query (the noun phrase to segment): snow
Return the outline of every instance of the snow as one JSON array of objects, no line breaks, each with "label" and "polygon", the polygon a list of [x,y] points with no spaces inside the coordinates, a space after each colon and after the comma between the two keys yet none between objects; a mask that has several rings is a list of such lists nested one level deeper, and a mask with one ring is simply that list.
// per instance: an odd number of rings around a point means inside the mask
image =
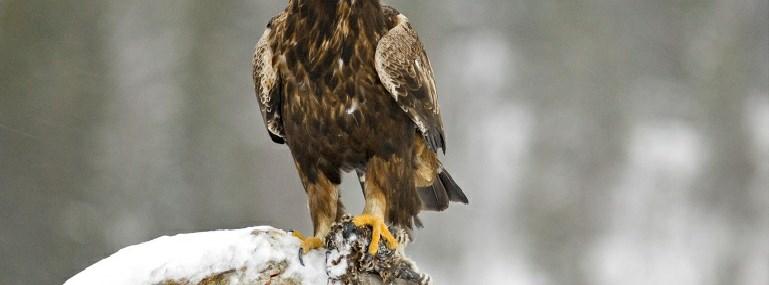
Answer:
[{"label": "snow", "polygon": [[299,263],[298,256],[299,240],[282,230],[264,226],[232,230],[225,230],[160,237],[137,245],[127,247],[92,265],[66,281],[64,285],[105,284],[157,284],[167,280],[184,280],[194,284],[207,277],[231,270],[239,271],[232,278],[238,277],[242,283],[253,283],[261,277],[271,264],[288,264],[280,275],[283,278],[291,278],[302,280],[303,284],[326,284],[328,279],[326,271],[326,257],[323,251],[313,251],[303,256],[304,266]]}]

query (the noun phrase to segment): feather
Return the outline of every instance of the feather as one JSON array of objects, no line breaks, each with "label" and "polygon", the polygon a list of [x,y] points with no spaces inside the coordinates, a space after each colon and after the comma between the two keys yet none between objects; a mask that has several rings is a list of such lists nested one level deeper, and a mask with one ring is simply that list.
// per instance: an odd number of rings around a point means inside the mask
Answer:
[{"label": "feather", "polygon": [[423,210],[442,211],[449,207],[449,202],[460,202],[468,205],[468,199],[460,187],[456,183],[448,172],[442,169],[438,174],[438,179],[436,179],[432,186],[418,188],[418,192],[423,206]]},{"label": "feather", "polygon": [[422,202],[423,210],[442,211],[449,207],[449,198],[447,194],[446,190],[443,185],[440,181],[435,181],[435,183],[431,186],[419,188],[418,191],[420,199]]},{"label": "feather", "polygon": [[466,204],[470,203],[465,194],[448,172],[444,169],[438,173],[440,183],[446,190],[449,200],[453,202],[460,202]]}]

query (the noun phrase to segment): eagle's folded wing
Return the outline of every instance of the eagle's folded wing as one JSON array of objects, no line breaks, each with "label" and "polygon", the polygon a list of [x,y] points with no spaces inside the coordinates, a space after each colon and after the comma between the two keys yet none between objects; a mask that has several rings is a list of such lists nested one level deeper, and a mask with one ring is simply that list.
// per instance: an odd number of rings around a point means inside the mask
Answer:
[{"label": "eagle's folded wing", "polygon": [[423,47],[415,31],[411,26],[405,16],[397,14],[397,23],[379,42],[376,49],[375,63],[377,72],[380,80],[402,109],[407,113],[418,129],[424,136],[427,143],[434,152],[440,147],[445,152],[446,146],[437,98],[436,86],[434,81],[432,68]]},{"label": "eagle's folded wing", "polygon": [[273,54],[270,45],[270,38],[271,28],[269,24],[261,38],[256,45],[253,61],[253,76],[256,94],[265,125],[272,140],[277,143],[285,143],[285,137],[281,115],[281,105],[282,101],[279,81],[280,79],[273,65]]}]

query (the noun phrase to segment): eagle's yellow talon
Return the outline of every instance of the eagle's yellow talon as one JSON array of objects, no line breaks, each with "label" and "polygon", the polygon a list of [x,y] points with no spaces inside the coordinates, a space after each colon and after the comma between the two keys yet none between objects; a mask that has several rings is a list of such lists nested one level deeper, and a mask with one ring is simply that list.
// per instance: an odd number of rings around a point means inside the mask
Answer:
[{"label": "eagle's yellow talon", "polygon": [[359,227],[362,227],[368,225],[372,226],[372,235],[370,243],[368,250],[369,254],[374,255],[378,252],[378,248],[381,237],[385,239],[386,245],[389,249],[395,249],[397,246],[397,241],[389,230],[383,219],[369,214],[363,214],[353,218],[353,224]]},{"label": "eagle's yellow talon", "polygon": [[323,240],[319,238],[315,237],[310,237],[303,240],[302,245],[303,253],[306,253],[312,250],[316,249],[321,248],[323,244]]},{"label": "eagle's yellow talon", "polygon": [[292,236],[293,236],[301,240],[304,240],[305,238],[305,237],[302,233],[298,231],[292,230],[291,232]]},{"label": "eagle's yellow talon", "polygon": [[324,241],[319,238],[315,237],[305,237],[301,232],[297,231],[292,231],[292,235],[302,241],[301,245],[302,251],[303,253],[307,253],[312,250],[320,248],[323,246],[323,242]]}]

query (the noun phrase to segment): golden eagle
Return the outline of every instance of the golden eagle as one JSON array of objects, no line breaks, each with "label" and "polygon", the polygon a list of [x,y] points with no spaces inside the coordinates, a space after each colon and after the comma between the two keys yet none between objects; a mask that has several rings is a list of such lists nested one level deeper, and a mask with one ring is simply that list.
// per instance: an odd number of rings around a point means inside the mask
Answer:
[{"label": "golden eagle", "polygon": [[271,19],[257,44],[253,60],[253,74],[256,94],[268,133],[274,142],[288,145],[309,200],[309,207],[314,228],[314,237],[302,238],[304,252],[320,247],[332,224],[341,218],[344,211],[337,186],[341,183],[341,171],[357,171],[363,190],[366,208],[352,221],[359,226],[370,225],[374,233],[368,252],[376,254],[381,235],[389,249],[398,245],[387,227],[387,223],[400,227],[410,232],[414,225],[421,226],[417,216],[420,210],[445,210],[451,201],[468,203],[466,196],[443,167],[436,154],[439,148],[445,152],[446,146],[431,65],[422,45],[407,18],[393,8],[382,5],[376,0],[289,0],[287,9]]}]

